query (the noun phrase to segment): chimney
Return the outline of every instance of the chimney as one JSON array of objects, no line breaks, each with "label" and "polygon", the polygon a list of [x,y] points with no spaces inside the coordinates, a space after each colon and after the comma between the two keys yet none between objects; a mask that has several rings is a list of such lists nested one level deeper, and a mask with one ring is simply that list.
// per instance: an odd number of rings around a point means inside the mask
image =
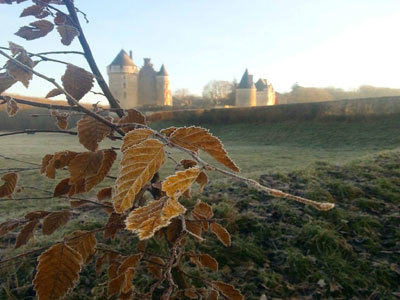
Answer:
[{"label": "chimney", "polygon": [[132,50],[130,50],[129,52],[129,56],[132,60]]}]

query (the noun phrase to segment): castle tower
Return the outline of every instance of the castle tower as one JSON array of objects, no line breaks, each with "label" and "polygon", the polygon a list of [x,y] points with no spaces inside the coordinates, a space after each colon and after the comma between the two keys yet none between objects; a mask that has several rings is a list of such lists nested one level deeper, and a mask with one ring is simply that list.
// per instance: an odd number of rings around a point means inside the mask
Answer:
[{"label": "castle tower", "polygon": [[172,97],[171,93],[169,76],[164,65],[162,65],[160,70],[156,75],[156,103],[161,106],[164,105],[168,106],[172,106]]},{"label": "castle tower", "polygon": [[156,72],[153,67],[153,65],[150,61],[150,58],[144,58],[144,66],[140,69],[138,77],[138,86],[139,104],[140,106],[147,105],[156,105],[157,103],[156,99],[157,95],[156,90]]},{"label": "castle tower", "polygon": [[256,101],[256,88],[253,82],[253,75],[249,75],[247,68],[245,72],[246,73],[244,73],[240,82],[236,90],[236,106],[242,107],[255,106],[256,106],[257,102]]},{"label": "castle tower", "polygon": [[130,52],[130,56],[122,49],[112,62],[107,68],[107,72],[109,77],[109,86],[111,91],[113,95],[120,103],[121,107],[125,109],[134,107],[138,106],[138,74],[139,70],[132,60],[132,52]]},{"label": "castle tower", "polygon": [[259,79],[256,83],[255,85],[257,90],[256,95],[256,100],[257,106],[267,106],[269,101],[268,102],[269,99],[268,84],[266,79]]}]

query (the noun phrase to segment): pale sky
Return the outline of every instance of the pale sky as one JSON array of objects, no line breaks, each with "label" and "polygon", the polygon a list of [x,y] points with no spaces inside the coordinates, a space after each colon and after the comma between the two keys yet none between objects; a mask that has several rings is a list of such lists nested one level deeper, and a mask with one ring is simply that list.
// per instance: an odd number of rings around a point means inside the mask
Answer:
[{"label": "pale sky", "polygon": [[[332,86],[351,89],[363,84],[400,88],[400,41],[399,37],[400,21],[400,0],[394,0],[167,0],[116,0],[112,1],[98,0],[74,0],[78,8],[87,13],[90,23],[82,23],[100,69],[106,78],[106,67],[122,48],[133,51],[133,59],[138,66],[142,66],[144,57],[151,57],[156,69],[164,62],[170,76],[172,89],[188,88],[191,93],[201,94],[204,85],[210,80],[239,80],[247,67],[256,80],[260,77],[267,78],[278,92],[287,92],[296,81],[303,86]],[[39,52],[53,50],[81,50],[77,40],[69,47],[61,46],[56,30],[40,40],[26,41],[14,35],[19,27],[34,21],[33,17],[18,18],[20,11],[31,3],[27,1],[17,5],[0,5],[0,14],[2,24],[0,46],[7,46],[8,40],[24,46],[29,52]],[[19,82],[7,92],[43,97],[53,87],[40,79],[35,79],[27,91]],[[59,79],[64,71],[64,66],[42,62],[36,69]],[[88,68],[85,62],[72,56],[72,62]],[[87,99],[94,101],[100,100],[97,96],[90,95]],[[6,61],[0,57],[1,65]]]}]

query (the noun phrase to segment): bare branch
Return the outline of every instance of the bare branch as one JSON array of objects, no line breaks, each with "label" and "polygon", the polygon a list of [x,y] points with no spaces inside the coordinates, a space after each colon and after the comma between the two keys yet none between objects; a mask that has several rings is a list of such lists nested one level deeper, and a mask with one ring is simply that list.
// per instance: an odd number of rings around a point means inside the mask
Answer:
[{"label": "bare branch", "polygon": [[24,134],[44,133],[61,133],[73,135],[77,135],[77,132],[65,130],[50,130],[32,129],[25,129],[27,130],[19,131],[4,133],[0,134],[0,137],[13,135]]}]

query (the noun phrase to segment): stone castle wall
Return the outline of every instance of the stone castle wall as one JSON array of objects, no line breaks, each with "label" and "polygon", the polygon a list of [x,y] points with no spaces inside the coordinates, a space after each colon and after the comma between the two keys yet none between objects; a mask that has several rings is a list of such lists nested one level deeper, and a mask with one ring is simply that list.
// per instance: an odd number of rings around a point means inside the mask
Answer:
[{"label": "stone castle wall", "polygon": [[257,106],[257,100],[256,89],[254,88],[250,88],[246,89],[236,89],[236,106],[241,107]]}]

